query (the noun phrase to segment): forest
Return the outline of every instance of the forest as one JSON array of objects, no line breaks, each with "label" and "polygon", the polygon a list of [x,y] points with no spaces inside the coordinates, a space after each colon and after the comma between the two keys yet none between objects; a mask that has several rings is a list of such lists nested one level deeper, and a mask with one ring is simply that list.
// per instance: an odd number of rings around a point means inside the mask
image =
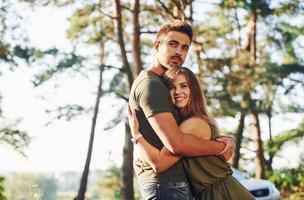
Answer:
[{"label": "forest", "polygon": [[[200,81],[208,102],[209,109],[218,121],[224,135],[235,137],[236,148],[230,163],[234,168],[246,171],[255,179],[266,179],[272,181],[280,191],[282,199],[300,199],[304,194],[304,152],[302,147],[304,143],[304,103],[304,2],[300,0],[161,0],[130,0],[79,1],[63,0],[3,0],[0,6],[0,81],[19,70],[30,71],[33,75],[29,81],[34,90],[46,90],[59,91],[64,80],[76,78],[90,84],[90,102],[84,103],[76,99],[65,104],[52,103],[42,111],[49,117],[47,126],[52,127],[56,121],[67,124],[81,116],[91,121],[86,133],[88,140],[83,140],[80,145],[85,147],[85,159],[81,165],[82,172],[68,176],[76,178],[74,183],[59,183],[61,175],[32,174],[28,173],[0,174],[0,200],[41,199],[71,199],[77,195],[81,199],[140,199],[132,164],[133,160],[133,148],[126,110],[131,86],[138,73],[151,64],[153,55],[153,41],[160,26],[169,20],[178,19],[187,21],[193,25],[194,35],[185,65],[195,72]],[[31,41],[24,22],[30,14],[45,7],[68,13],[68,17],[62,20],[67,22],[64,38],[69,47],[58,46],[40,47]],[[9,119],[6,115],[4,86],[0,84],[0,146],[8,146],[21,156],[26,157],[26,153],[33,139],[30,132],[22,128],[20,119]],[[94,152],[94,142],[102,129],[106,132],[118,126],[121,123],[123,128],[119,134],[123,139],[122,145],[111,144],[121,151],[121,165],[110,163],[107,170],[90,171],[92,155],[98,156],[98,152]],[[294,147],[298,150],[297,166],[283,165],[288,147]],[[105,98],[116,103],[111,114],[106,113],[102,105]],[[290,130],[285,128],[284,115],[292,116],[295,122]],[[0,151],[0,165],[10,159]],[[51,92],[45,92],[41,98],[47,101]],[[99,123],[110,114],[111,119]],[[234,125],[230,124],[226,119],[233,119]],[[79,98],[88,94],[77,93]],[[68,88],[77,92],[77,88]],[[68,147],[70,141],[64,141]],[[30,105],[24,101],[24,106]]]}]

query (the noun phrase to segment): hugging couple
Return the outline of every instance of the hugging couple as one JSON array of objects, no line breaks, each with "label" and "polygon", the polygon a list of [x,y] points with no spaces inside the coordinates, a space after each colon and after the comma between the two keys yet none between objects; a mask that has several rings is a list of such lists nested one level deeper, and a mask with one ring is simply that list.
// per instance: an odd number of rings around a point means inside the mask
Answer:
[{"label": "hugging couple", "polygon": [[235,144],[233,139],[229,137],[220,137],[219,130],[213,117],[208,113],[206,101],[198,80],[194,73],[183,65],[191,44],[193,33],[191,25],[185,21],[175,20],[163,25],[158,32],[154,44],[154,59],[151,66],[141,71],[133,83],[129,99],[129,111],[128,116],[135,150],[140,153],[135,159],[134,166],[142,199],[147,200],[242,200],[255,199],[232,175],[232,171],[230,165],[227,161],[233,154]]}]

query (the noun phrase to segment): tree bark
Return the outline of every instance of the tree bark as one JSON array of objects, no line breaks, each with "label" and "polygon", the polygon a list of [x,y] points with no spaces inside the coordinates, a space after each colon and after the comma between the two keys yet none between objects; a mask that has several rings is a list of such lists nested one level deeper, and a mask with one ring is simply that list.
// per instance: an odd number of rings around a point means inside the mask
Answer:
[{"label": "tree bark", "polygon": [[139,74],[142,69],[141,53],[140,40],[140,30],[139,15],[140,5],[139,0],[133,0],[131,6],[133,18],[133,31],[132,42],[133,48],[132,47],[133,58],[135,67],[136,71],[135,69],[136,74]]},{"label": "tree bark", "polygon": [[134,79],[132,73],[130,66],[128,61],[127,54],[125,47],[125,44],[123,36],[122,19],[121,5],[119,0],[113,0],[115,18],[114,22],[117,36],[118,42],[120,49],[121,56],[123,65],[122,71],[126,74],[128,86],[128,87],[130,90]]},{"label": "tree bark", "polygon": [[[92,120],[90,136],[89,143],[86,160],[81,180],[79,189],[78,194],[76,198],[78,200],[83,200],[85,199],[85,195],[87,184],[88,177],[93,148],[94,139],[96,123],[98,115],[100,99],[102,95],[102,87],[103,77],[104,65],[100,64],[99,71],[99,81],[96,98],[94,109],[94,112]],[[101,64],[103,62],[104,54],[104,47],[102,42],[100,42],[101,52],[100,56],[101,60]]]},{"label": "tree bark", "polygon": [[239,124],[237,130],[235,134],[235,142],[236,144],[234,153],[233,158],[232,165],[234,168],[238,168],[239,166],[240,152],[242,139],[243,137],[244,124],[245,118],[245,112],[243,111],[242,110],[241,115],[239,120]]},{"label": "tree bark", "polygon": [[[261,132],[257,107],[256,106],[256,102],[252,100],[251,95],[250,96],[250,107],[251,113],[253,116],[253,123],[254,129],[253,133],[255,138],[256,148],[256,172],[255,177],[259,179],[264,178],[265,174],[265,160],[261,137]],[[256,57],[257,59],[256,52],[257,48],[256,47],[256,22],[257,18],[256,7],[257,2],[253,1],[251,5],[248,24],[247,43],[246,48],[250,53],[250,60],[249,64],[252,70],[255,70],[256,64]]]},{"label": "tree bark", "polygon": [[121,177],[121,199],[124,200],[133,200],[134,198],[133,179],[133,144],[130,139],[131,137],[131,133],[130,128],[128,123],[128,119],[126,119],[125,124],[125,136],[123,152],[123,161]]},{"label": "tree bark", "polygon": [[[123,157],[124,157],[122,165],[121,180],[121,199],[126,200],[130,200],[134,199],[133,180],[133,147],[131,143],[130,145],[131,137],[131,136],[128,125],[127,123],[125,126],[126,127],[125,132],[125,142],[123,150]],[[126,79],[127,77],[129,92],[131,89],[131,87],[134,79],[132,73],[128,60],[123,36],[122,19],[121,5],[119,0],[112,0],[114,7],[115,18],[114,22],[120,50],[123,64],[123,70],[122,70],[126,75]]]},{"label": "tree bark", "polygon": [[[267,118],[268,116],[268,120],[269,136],[269,141],[270,145],[271,145],[273,141],[272,138],[272,121],[271,123],[272,115],[272,106],[269,106],[268,110],[266,112]],[[273,171],[272,165],[273,161],[274,155],[273,153],[269,152],[269,159],[267,160],[265,160],[266,169],[272,171]]]},{"label": "tree bark", "polygon": [[250,12],[248,24],[247,40],[246,44],[246,48],[250,53],[250,65],[251,67],[255,67],[256,63],[256,16],[257,18],[255,9]]},{"label": "tree bark", "polygon": [[256,168],[256,172],[255,176],[257,179],[261,179],[265,177],[265,162],[263,146],[261,136],[261,132],[259,119],[258,112],[254,109],[252,110],[253,120],[254,132],[255,138],[256,148],[256,163],[257,161]]},{"label": "tree bark", "polygon": [[266,112],[267,118],[268,116],[268,121],[269,135],[269,140],[272,141],[272,121],[271,123],[272,115],[272,106],[270,106]]}]

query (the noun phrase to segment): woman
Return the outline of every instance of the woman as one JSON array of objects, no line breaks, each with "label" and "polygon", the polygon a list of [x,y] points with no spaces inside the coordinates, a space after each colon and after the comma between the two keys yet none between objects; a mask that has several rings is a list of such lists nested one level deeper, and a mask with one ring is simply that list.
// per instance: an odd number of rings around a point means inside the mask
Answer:
[{"label": "woman", "polygon": [[[168,71],[166,83],[173,103],[179,110],[182,117],[183,121],[179,126],[182,132],[192,134],[203,139],[213,140],[219,135],[217,126],[213,118],[208,113],[205,98],[201,90],[198,80],[192,71],[187,68],[183,67],[174,71]],[[232,171],[230,165],[226,162],[215,156],[208,156],[204,157],[183,158],[183,165],[193,192],[195,199],[217,199],[215,200],[228,199],[249,200],[254,198],[237,180],[232,177]],[[135,112],[129,111],[129,122],[133,138],[137,138],[135,148],[138,148],[140,154],[152,167],[155,173],[161,173],[178,161],[181,157],[172,153],[164,147],[161,151],[154,147],[146,141],[139,131],[139,126]]]}]

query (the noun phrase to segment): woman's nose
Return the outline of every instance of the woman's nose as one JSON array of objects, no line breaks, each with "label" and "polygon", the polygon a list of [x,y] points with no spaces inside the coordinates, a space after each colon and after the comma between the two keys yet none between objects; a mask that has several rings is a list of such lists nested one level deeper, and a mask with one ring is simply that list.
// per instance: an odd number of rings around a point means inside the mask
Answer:
[{"label": "woman's nose", "polygon": [[175,89],[175,94],[179,94],[180,93],[180,89],[178,88]]}]

